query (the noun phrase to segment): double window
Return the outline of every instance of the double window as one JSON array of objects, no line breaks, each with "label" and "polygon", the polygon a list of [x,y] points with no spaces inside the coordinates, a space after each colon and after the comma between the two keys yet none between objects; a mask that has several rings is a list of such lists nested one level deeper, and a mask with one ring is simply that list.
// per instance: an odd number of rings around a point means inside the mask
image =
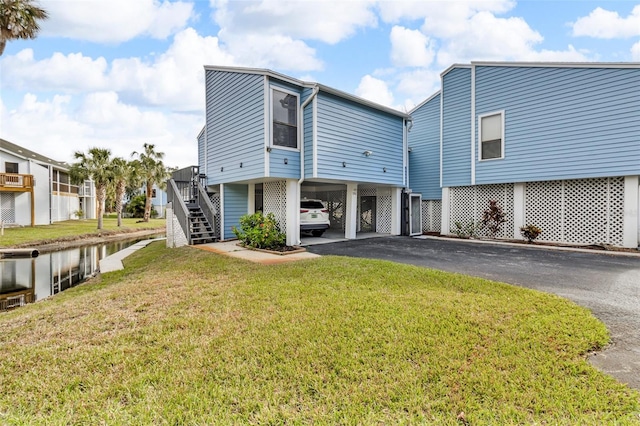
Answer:
[{"label": "double window", "polygon": [[281,91],[272,88],[272,145],[274,146],[298,149],[298,95]]},{"label": "double window", "polygon": [[480,142],[479,147],[479,156],[480,160],[487,160],[504,158],[504,111],[503,111],[479,115],[479,138]]}]

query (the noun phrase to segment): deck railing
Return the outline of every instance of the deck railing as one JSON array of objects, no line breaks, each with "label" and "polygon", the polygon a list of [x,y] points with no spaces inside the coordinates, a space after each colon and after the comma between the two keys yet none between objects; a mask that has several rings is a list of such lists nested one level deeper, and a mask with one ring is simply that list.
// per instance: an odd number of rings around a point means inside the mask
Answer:
[{"label": "deck railing", "polygon": [[4,173],[0,173],[0,188],[20,189],[27,190],[32,190],[34,182],[33,175],[24,174]]}]

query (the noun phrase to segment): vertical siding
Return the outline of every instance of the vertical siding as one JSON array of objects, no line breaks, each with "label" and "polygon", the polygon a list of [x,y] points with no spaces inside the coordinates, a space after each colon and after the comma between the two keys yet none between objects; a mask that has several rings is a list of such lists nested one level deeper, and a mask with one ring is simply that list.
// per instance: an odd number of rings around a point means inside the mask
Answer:
[{"label": "vertical siding", "polygon": [[234,226],[238,227],[240,217],[248,213],[248,185],[236,184],[224,184],[224,236],[226,239],[231,238],[235,238],[231,228]]},{"label": "vertical siding", "polygon": [[559,179],[632,175],[640,173],[640,68],[577,68],[476,66],[476,115],[497,110],[505,109],[505,159],[476,163],[476,183],[522,182]]},{"label": "vertical siding", "polygon": [[440,94],[438,94],[412,112],[413,125],[409,134],[409,146],[412,150],[409,154],[409,183],[413,192],[422,193],[422,199],[429,200],[441,199],[440,174]]},{"label": "vertical siding", "polygon": [[[399,117],[336,97],[321,91],[318,95],[317,125],[318,129],[318,178],[335,179],[396,185],[401,186],[403,182],[403,119]],[[363,155],[364,150],[369,150],[373,153],[369,158]],[[344,161],[347,167],[342,167]]]},{"label": "vertical siding", "polygon": [[264,147],[264,76],[258,75],[208,70],[206,70],[206,143],[207,147],[206,158],[208,174],[208,184],[224,183],[254,178],[263,177],[265,152]]},{"label": "vertical siding", "polygon": [[443,162],[442,169],[443,187],[462,186],[471,184],[471,97],[471,70],[467,68],[454,68],[443,76],[442,87],[443,107],[443,129],[442,152]]}]

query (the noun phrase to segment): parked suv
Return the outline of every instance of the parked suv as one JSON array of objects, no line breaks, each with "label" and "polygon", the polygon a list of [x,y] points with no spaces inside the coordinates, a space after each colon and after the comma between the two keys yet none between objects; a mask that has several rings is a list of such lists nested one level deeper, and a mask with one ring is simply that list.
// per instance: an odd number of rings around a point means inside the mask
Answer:
[{"label": "parked suv", "polygon": [[322,201],[315,199],[305,199],[307,198],[301,200],[300,205],[300,226],[301,232],[310,232],[315,237],[320,237],[330,226],[329,214],[328,210],[324,205]]}]

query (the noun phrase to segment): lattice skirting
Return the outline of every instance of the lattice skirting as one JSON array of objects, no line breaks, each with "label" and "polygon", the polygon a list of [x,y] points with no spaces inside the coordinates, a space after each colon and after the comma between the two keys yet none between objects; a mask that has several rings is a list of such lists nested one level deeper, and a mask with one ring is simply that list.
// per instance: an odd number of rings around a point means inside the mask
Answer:
[{"label": "lattice skirting", "polygon": [[14,193],[4,193],[0,192],[0,221],[7,223],[15,223],[15,197]]},{"label": "lattice skirting", "polygon": [[[501,232],[496,236],[503,238],[514,238],[513,231],[513,216],[514,208],[513,204],[514,194],[514,184],[496,184],[494,185],[484,185],[460,187],[454,187],[450,188],[450,212],[449,229],[453,231],[456,227],[454,223],[458,222],[464,227],[471,223],[476,223],[480,222],[483,212],[489,205],[489,200],[496,200],[507,216],[507,222],[503,224]],[[478,235],[483,236],[487,236],[488,230],[479,230]]]},{"label": "lattice skirting", "polygon": [[221,209],[221,198],[219,193],[210,194],[209,198],[212,203],[214,207],[216,223],[216,229],[214,230],[218,236],[222,236],[221,227],[221,217],[220,213]]},{"label": "lattice skirting", "polygon": [[265,182],[263,185],[263,204],[264,214],[273,213],[279,226],[281,232],[286,232],[287,226],[287,214],[286,207],[287,209],[286,190],[286,181],[274,181],[272,182]]},{"label": "lattice skirting", "polygon": [[[364,185],[358,187],[358,194],[357,211],[359,220],[358,229],[359,232],[391,233],[391,222],[392,206],[391,189],[387,187],[380,187]],[[365,212],[361,211],[362,203],[361,197],[375,197],[375,229],[368,229],[367,225],[372,223],[372,219],[369,212]]]},{"label": "lattice skirting", "polygon": [[422,214],[422,228],[423,232],[441,232],[441,214],[442,204],[441,200],[422,200],[421,206]]},{"label": "lattice skirting", "polygon": [[624,234],[624,177],[587,179],[527,183],[525,187],[525,223],[536,225],[542,229],[540,240],[590,244],[599,243],[622,245]]}]

